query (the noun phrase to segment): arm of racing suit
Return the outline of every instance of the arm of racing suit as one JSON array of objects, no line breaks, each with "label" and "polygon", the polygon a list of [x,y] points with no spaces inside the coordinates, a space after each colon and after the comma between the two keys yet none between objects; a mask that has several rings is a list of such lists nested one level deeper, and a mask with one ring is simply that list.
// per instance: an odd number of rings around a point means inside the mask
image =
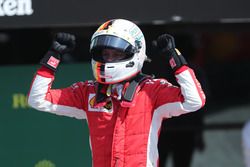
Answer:
[{"label": "arm of racing suit", "polygon": [[82,90],[83,88],[82,84],[84,83],[77,83],[71,86],[71,87],[60,89],[51,89],[51,86],[54,80],[54,71],[51,70],[43,66],[37,71],[37,72],[35,76],[31,85],[30,91],[28,95],[28,104],[32,107],[38,110],[52,113],[65,116],[72,117],[79,119],[84,119],[86,118],[86,114],[83,108],[83,99]]},{"label": "arm of racing suit", "polygon": [[[158,84],[159,88],[157,92],[157,99],[155,108],[156,108],[161,118],[168,118],[174,116],[178,116],[182,114],[198,110],[205,104],[205,95],[202,90],[200,84],[196,78],[194,73],[192,69],[188,67],[187,62],[178,49],[176,50],[174,37],[168,34],[162,34],[156,39],[158,40],[153,41],[153,45],[159,50],[160,54],[166,56],[168,60],[168,62],[171,67],[173,71],[177,81],[181,88],[173,86],[170,84]],[[166,83],[168,81],[162,81]]]},{"label": "arm of racing suit", "polygon": [[175,76],[177,81],[180,86],[181,87],[177,87],[170,84],[171,83],[161,85],[161,89],[157,92],[157,96],[156,109],[159,117],[164,118],[169,118],[173,116],[178,116],[182,114],[199,110],[199,109],[205,105],[205,100],[206,98],[204,93],[198,80],[197,80],[193,70],[187,66],[185,65],[175,71]]}]

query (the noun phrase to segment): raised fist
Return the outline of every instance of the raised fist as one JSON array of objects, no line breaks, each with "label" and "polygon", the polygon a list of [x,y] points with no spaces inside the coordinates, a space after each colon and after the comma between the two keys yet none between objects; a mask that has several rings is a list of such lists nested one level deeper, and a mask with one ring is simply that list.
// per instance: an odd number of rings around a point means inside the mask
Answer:
[{"label": "raised fist", "polygon": [[75,40],[75,36],[71,34],[67,33],[57,33],[55,36],[55,37],[52,43],[51,49],[61,54],[65,54],[66,53],[74,50],[76,44]]},{"label": "raised fist", "polygon": [[174,37],[168,34],[162,34],[164,35],[160,35],[157,39],[152,42],[153,47],[154,47],[158,50],[161,55],[167,56],[168,62],[169,60],[169,64],[173,70],[173,71],[177,71],[176,70],[184,65],[188,64],[187,63],[185,59],[179,51],[175,48],[175,44]]},{"label": "raised fist", "polygon": [[75,36],[71,34],[67,33],[62,33],[62,32],[56,34],[52,42],[52,44],[49,50],[48,51],[41,60],[40,63],[41,64],[46,67],[54,71],[56,71],[57,68],[61,60],[61,56],[62,56],[66,53],[73,51],[73,48],[74,50],[76,44],[75,40]]},{"label": "raised fist", "polygon": [[175,49],[175,44],[174,37],[168,34],[162,34],[164,35],[160,35],[156,40],[153,41],[154,48],[155,46],[161,53],[165,53],[170,50],[173,49]]}]

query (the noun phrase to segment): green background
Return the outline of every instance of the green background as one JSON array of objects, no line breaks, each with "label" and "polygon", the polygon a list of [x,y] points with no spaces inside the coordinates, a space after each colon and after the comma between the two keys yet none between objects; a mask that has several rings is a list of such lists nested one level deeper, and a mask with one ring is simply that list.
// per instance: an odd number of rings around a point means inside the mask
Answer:
[{"label": "green background", "polygon": [[[0,67],[0,73],[1,77],[0,86],[0,140],[0,166],[7,167],[76,167],[91,166],[91,154],[88,141],[89,137],[87,125],[85,120],[79,120],[71,118],[38,111],[29,107],[26,101],[26,97],[36,70],[39,66],[23,66],[4,66]],[[62,64],[59,68],[56,74],[56,79],[53,85],[53,88],[58,88],[67,87],[76,82],[88,79],[92,79],[91,69],[90,64]]]}]

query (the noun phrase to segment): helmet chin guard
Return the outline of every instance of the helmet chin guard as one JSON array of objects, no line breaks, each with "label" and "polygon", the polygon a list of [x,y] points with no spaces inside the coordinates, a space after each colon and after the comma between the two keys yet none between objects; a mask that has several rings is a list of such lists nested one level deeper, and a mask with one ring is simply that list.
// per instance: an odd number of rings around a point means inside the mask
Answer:
[{"label": "helmet chin guard", "polygon": [[[104,84],[111,84],[121,82],[129,79],[133,77],[138,74],[141,70],[144,62],[147,58],[145,53],[146,49],[144,36],[142,32],[137,25],[128,20],[120,19],[113,19],[115,20],[110,20],[101,25],[93,35],[91,39],[90,49],[90,53],[92,57],[92,68],[93,74],[97,82]],[[127,55],[125,59],[113,62],[105,62],[102,57],[102,49],[114,49],[124,53]]]}]

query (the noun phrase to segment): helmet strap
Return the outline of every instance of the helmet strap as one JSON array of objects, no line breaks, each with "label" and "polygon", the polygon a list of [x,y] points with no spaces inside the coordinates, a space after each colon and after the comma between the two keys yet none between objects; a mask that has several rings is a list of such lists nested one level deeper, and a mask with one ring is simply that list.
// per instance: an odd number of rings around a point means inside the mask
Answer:
[{"label": "helmet strap", "polygon": [[[152,78],[154,77],[152,76],[141,73],[139,73],[139,74],[129,81],[123,84],[128,83],[128,86],[124,86],[125,90],[126,89],[123,95],[122,94],[121,105],[125,107],[129,107],[133,106],[133,102],[135,94],[138,90],[138,87],[145,79]],[[101,107],[105,106],[109,97],[107,93],[107,92],[109,89],[110,85],[106,84],[96,83],[96,93],[95,106],[100,107]]]},{"label": "helmet strap", "polygon": [[140,72],[137,76],[130,81],[129,85],[126,90],[124,94],[123,98],[125,101],[132,102],[134,98],[135,92],[136,94],[136,90],[138,86],[139,84],[140,86],[140,83],[146,79],[151,78],[152,78],[152,76],[141,73]]},{"label": "helmet strap", "polygon": [[106,104],[106,101],[108,96],[106,94],[106,90],[107,92],[108,85],[103,84],[99,83],[96,83],[96,95],[95,102],[95,106],[102,107]]}]

